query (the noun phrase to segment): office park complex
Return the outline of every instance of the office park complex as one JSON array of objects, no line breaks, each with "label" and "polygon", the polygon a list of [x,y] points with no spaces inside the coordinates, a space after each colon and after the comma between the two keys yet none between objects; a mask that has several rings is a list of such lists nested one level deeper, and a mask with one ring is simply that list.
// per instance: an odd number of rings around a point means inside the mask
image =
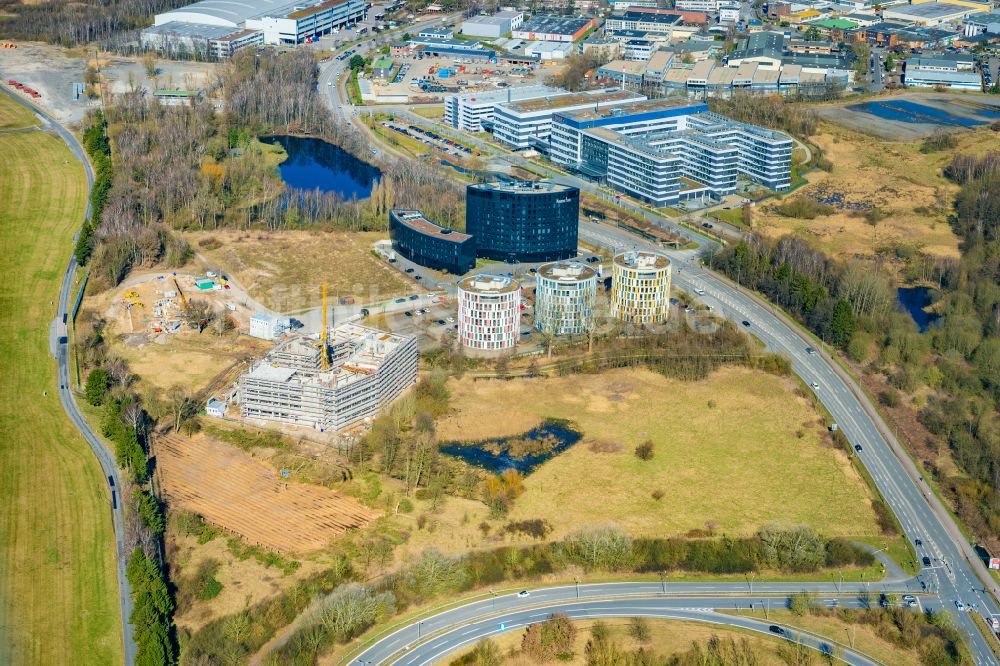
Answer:
[{"label": "office park complex", "polygon": [[356,664],[432,665],[828,663],[957,666],[1000,664],[998,426],[1000,199],[1000,11],[980,0],[913,2],[548,1],[525,5],[339,0],[216,0],[143,6],[123,0],[37,3],[13,0],[0,11],[0,233],[5,240],[4,444],[0,453],[0,663],[153,666]]}]

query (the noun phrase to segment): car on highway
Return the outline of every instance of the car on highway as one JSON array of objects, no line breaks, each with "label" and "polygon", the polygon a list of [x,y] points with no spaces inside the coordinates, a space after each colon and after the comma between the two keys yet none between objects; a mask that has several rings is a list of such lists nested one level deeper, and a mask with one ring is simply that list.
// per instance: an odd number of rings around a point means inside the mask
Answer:
[{"label": "car on highway", "polygon": [[406,267],[405,272],[409,274],[414,272],[414,269],[412,268],[407,268]]},{"label": "car on highway", "polygon": [[770,632],[781,636],[785,636],[785,630],[781,627],[777,625],[770,625],[768,629]]},{"label": "car on highway", "polygon": [[961,612],[966,612],[967,608],[963,601],[959,600],[955,600],[955,606],[957,610]]},{"label": "car on highway", "polygon": [[530,596],[530,594],[527,590],[523,590],[517,593],[517,597],[521,598],[525,598]]},{"label": "car on highway", "polygon": [[925,555],[922,559],[923,566],[931,566],[931,561],[930,557],[926,556]]},{"label": "car on highway", "polygon": [[814,390],[819,390],[820,386],[817,382],[814,381],[810,383],[810,387]]},{"label": "car on highway", "polygon": [[861,452],[863,449],[861,445],[859,444],[858,444],[854,446],[854,447],[857,452]]},{"label": "car on highway", "polygon": [[418,275],[417,275],[413,277],[415,278],[413,279],[418,280],[422,280],[422,276]]},{"label": "car on highway", "polygon": [[811,354],[809,355],[815,354],[815,349],[811,347],[807,347],[805,350],[807,354]]},{"label": "car on highway", "polygon": [[409,300],[412,301],[417,300],[419,299],[419,295],[414,294],[414,295],[409,296]]},{"label": "car on highway", "polygon": [[914,540],[914,544],[917,546],[922,546],[922,541],[919,537]]},{"label": "car on highway", "polygon": [[399,298],[395,300],[395,303],[405,303],[407,299],[403,298]]},{"label": "car on highway", "polygon": [[744,327],[750,327],[751,325],[749,321],[748,320],[744,320],[741,322]]}]

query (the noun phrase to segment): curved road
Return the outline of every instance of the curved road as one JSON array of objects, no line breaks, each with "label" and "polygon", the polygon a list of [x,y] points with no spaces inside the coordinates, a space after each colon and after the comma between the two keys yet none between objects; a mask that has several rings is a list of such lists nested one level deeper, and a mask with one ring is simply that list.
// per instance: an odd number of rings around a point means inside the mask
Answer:
[{"label": "curved road", "polygon": [[[133,606],[130,587],[125,574],[128,554],[124,552],[124,517],[119,492],[121,486],[119,471],[112,456],[91,428],[80,412],[71,389],[68,346],[59,340],[68,334],[64,318],[69,321],[74,276],[77,267],[75,256],[70,251],[70,258],[61,286],[56,316],[50,327],[50,348],[52,355],[56,358],[60,400],[67,415],[84,437],[101,466],[106,477],[113,479],[114,487],[110,489],[117,499],[112,512],[115,535],[115,549],[119,588],[124,657],[126,666],[134,665],[136,648],[129,621]],[[87,190],[88,200],[84,219],[88,219],[91,213],[89,194],[94,178],[92,168],[83,148],[74,135],[50,116],[4,88],[4,93],[42,118],[47,128],[56,132],[73,154],[84,166],[87,178]]]}]

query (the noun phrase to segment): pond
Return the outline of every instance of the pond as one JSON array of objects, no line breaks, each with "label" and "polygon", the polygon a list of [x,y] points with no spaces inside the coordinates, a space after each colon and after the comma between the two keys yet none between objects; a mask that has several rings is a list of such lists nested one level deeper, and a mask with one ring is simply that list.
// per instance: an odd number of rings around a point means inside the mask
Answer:
[{"label": "pond", "polygon": [[497,474],[507,469],[513,468],[525,475],[529,474],[546,461],[578,442],[582,436],[569,422],[563,420],[549,419],[539,426],[520,435],[473,442],[449,442],[442,444],[439,448],[441,452]]},{"label": "pond", "polygon": [[939,318],[939,315],[924,310],[932,303],[931,289],[926,287],[897,288],[897,298],[902,309],[908,313],[917,325],[921,332],[925,332],[930,325]]},{"label": "pond", "polygon": [[287,152],[288,158],[278,166],[279,172],[284,182],[290,187],[305,190],[318,190],[339,195],[345,199],[363,199],[370,196],[373,181],[381,177],[381,173],[378,168],[363,161],[339,147],[319,139],[287,136],[274,136],[260,139],[264,143],[280,145]]}]

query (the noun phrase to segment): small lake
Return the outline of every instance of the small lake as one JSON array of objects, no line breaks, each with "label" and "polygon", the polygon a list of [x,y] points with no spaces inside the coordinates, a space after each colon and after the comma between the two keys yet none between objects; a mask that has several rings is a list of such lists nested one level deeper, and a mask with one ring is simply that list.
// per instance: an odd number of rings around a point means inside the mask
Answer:
[{"label": "small lake", "polygon": [[932,323],[939,319],[939,315],[924,310],[932,303],[931,289],[926,287],[897,288],[897,298],[902,309],[908,313],[917,325],[921,332],[925,332]]},{"label": "small lake", "polygon": [[512,467],[527,476],[540,465],[578,442],[583,437],[581,433],[573,429],[568,422],[560,420],[548,420],[541,425],[520,435],[473,442],[447,442],[438,447],[441,452],[497,474]]},{"label": "small lake", "polygon": [[378,168],[363,161],[339,147],[319,139],[287,136],[274,136],[260,139],[265,143],[282,146],[288,155],[287,159],[278,166],[283,181],[290,187],[305,190],[317,190],[338,195],[345,199],[370,197],[372,182],[382,176]]}]

